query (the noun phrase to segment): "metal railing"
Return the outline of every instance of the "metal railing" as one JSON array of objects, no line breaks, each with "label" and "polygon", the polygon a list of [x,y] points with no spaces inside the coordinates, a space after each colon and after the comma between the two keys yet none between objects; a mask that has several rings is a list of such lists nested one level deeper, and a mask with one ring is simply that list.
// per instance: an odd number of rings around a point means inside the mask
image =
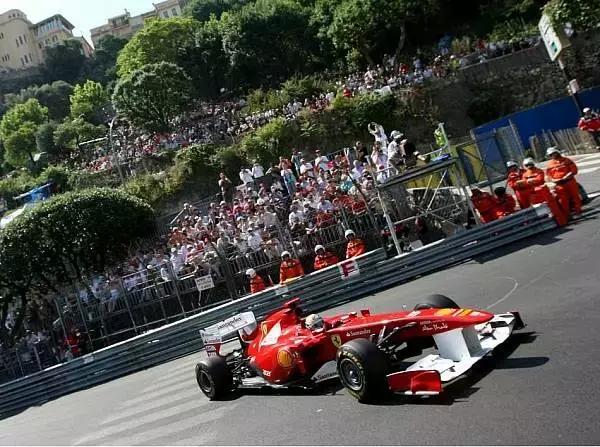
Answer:
[{"label": "metal railing", "polygon": [[203,347],[197,331],[240,312],[249,310],[253,311],[259,321],[267,314],[277,309],[292,296],[301,296],[305,312],[315,312],[363,297],[383,289],[466,260],[483,253],[556,227],[547,205],[542,205],[521,211],[508,217],[450,237],[411,252],[387,260],[383,250],[376,250],[359,257],[308,275],[283,287],[273,287],[261,292],[205,311],[140,335],[126,341],[0,386],[0,414],[4,415],[98,384],[199,351]]}]

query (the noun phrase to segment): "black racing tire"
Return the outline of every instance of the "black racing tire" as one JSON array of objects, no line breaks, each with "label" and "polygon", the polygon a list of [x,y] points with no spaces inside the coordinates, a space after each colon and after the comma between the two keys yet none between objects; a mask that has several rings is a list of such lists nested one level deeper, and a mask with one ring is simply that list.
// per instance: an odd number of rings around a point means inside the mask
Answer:
[{"label": "black racing tire", "polygon": [[431,309],[431,308],[438,309],[445,309],[443,308],[452,309],[459,309],[460,307],[457,303],[448,297],[444,295],[438,294],[432,294],[427,297],[422,303],[417,304],[414,308],[414,310]]},{"label": "black racing tire", "polygon": [[349,341],[340,347],[337,352],[337,368],[339,377],[342,383],[349,393],[362,403],[370,403],[382,399],[389,392],[389,388],[387,380],[387,375],[389,368],[387,360],[383,352],[378,349],[376,345],[366,339],[361,338]]},{"label": "black racing tire", "polygon": [[196,366],[196,378],[198,385],[203,393],[211,400],[218,400],[224,397],[232,391],[233,387],[233,375],[231,369],[224,358],[216,356],[208,358],[199,362]]}]

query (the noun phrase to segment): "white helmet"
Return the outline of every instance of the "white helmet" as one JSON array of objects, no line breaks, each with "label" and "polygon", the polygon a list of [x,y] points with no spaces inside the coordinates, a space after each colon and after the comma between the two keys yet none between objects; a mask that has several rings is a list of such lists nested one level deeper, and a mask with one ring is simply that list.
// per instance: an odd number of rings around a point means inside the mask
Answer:
[{"label": "white helmet", "polygon": [[351,236],[355,236],[355,232],[353,230],[349,229],[345,231],[345,235],[346,239],[347,237],[353,235]]},{"label": "white helmet", "polygon": [[523,166],[526,166],[530,164],[534,164],[535,166],[535,162],[533,158],[527,158],[523,160]]},{"label": "white helmet", "polygon": [[511,160],[506,163],[506,166],[507,168],[518,167],[518,164],[514,161]]},{"label": "white helmet", "polygon": [[591,109],[587,107],[583,109],[583,113],[586,114],[591,112]]},{"label": "white helmet", "polygon": [[256,272],[254,269],[251,268],[246,271],[246,275],[252,278],[256,276],[257,273]]},{"label": "white helmet", "polygon": [[318,330],[323,328],[324,326],[324,322],[321,316],[317,314],[310,314],[305,320],[305,324],[308,329],[313,330]]},{"label": "white helmet", "polygon": [[291,256],[290,252],[288,251],[283,251],[281,254],[281,258],[283,258],[287,256]]},{"label": "white helmet", "polygon": [[560,152],[557,147],[551,147],[547,149],[546,154],[548,156],[550,156],[554,154],[560,154]]},{"label": "white helmet", "polygon": [[318,251],[321,250],[325,250],[325,247],[321,245],[316,245],[315,248],[315,253],[319,254],[318,253]]}]

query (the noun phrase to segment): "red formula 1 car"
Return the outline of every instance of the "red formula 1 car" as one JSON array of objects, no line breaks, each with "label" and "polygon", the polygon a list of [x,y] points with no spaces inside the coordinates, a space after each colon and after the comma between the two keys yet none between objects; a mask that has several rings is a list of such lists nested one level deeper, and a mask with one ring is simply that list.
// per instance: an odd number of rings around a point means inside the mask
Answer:
[{"label": "red formula 1 car", "polygon": [[[442,384],[453,380],[464,374],[477,362],[507,340],[515,330],[525,327],[517,312],[495,315],[481,310],[461,309],[453,300],[441,295],[432,295],[422,304],[416,305],[415,310],[373,315],[367,310],[326,318],[314,314],[302,319],[299,298],[291,300],[279,310],[269,315],[258,325],[252,312],[241,313],[200,332],[209,358],[199,362],[196,367],[197,382],[204,394],[212,400],[220,399],[236,388],[289,387],[313,388],[324,381],[339,378],[348,391],[361,402],[374,401],[389,391],[409,395],[436,395],[442,391]],[[221,352],[222,343],[237,333],[242,347],[225,356]],[[425,356],[405,370],[398,366],[408,358],[423,354],[423,349],[435,346],[438,353]]]}]

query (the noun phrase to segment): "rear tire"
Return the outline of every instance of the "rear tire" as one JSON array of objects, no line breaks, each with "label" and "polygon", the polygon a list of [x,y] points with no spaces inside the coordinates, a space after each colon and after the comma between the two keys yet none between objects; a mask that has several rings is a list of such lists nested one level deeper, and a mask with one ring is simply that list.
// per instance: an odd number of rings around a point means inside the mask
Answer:
[{"label": "rear tire", "polygon": [[217,400],[225,396],[231,392],[233,387],[233,376],[230,368],[225,359],[221,357],[210,357],[199,362],[196,366],[196,378],[198,385],[203,393],[211,400]]},{"label": "rear tire", "polygon": [[438,294],[432,294],[425,299],[423,303],[417,304],[414,308],[414,310],[431,309],[431,308],[438,309],[448,308],[455,309],[459,309],[460,307],[457,303],[448,297],[444,295]]},{"label": "rear tire", "polygon": [[348,342],[339,348],[337,354],[337,366],[338,374],[342,383],[349,393],[362,403],[373,402],[382,398],[386,395],[389,390],[387,381],[388,365],[386,357],[373,343],[366,339],[356,339]]}]

